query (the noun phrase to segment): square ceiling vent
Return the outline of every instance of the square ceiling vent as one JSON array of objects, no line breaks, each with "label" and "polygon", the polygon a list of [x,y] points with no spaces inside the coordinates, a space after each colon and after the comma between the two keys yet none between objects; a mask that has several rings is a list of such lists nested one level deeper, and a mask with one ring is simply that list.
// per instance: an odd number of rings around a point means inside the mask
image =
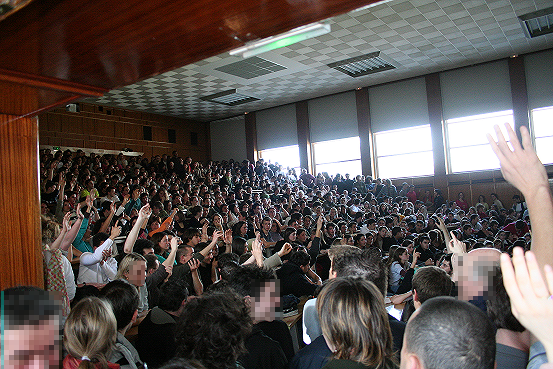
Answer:
[{"label": "square ceiling vent", "polygon": [[229,106],[235,106],[247,103],[252,101],[256,101],[261,99],[241,94],[236,92],[236,89],[233,89],[202,97],[199,99],[206,101],[213,102]]},{"label": "square ceiling vent", "polygon": [[548,34],[553,32],[553,6],[548,8],[526,14],[518,17],[524,32],[527,38],[532,38],[543,35]]},{"label": "square ceiling vent", "polygon": [[258,77],[272,73],[287,69],[286,67],[259,57],[254,56],[250,58],[246,59],[216,68],[214,69],[216,70],[242,78],[249,79]]},{"label": "square ceiling vent", "polygon": [[380,53],[381,52],[377,51],[372,53],[367,54],[332,63],[331,63],[326,66],[335,69],[352,77],[358,77],[392,69],[396,67],[379,57]]}]

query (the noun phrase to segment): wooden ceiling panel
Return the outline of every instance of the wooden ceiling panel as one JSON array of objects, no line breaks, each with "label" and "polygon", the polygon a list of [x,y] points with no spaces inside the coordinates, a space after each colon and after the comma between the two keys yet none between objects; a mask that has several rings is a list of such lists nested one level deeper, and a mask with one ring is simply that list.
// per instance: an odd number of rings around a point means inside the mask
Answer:
[{"label": "wooden ceiling panel", "polygon": [[374,2],[376,0],[317,0],[309,1],[263,0],[192,0],[160,1],[78,0],[58,0],[54,1],[35,1],[17,13],[0,22],[0,49],[4,51],[0,56],[0,68],[45,76],[107,89],[117,88],[178,67],[189,64],[240,46],[246,41],[278,34],[299,26],[331,17]]}]

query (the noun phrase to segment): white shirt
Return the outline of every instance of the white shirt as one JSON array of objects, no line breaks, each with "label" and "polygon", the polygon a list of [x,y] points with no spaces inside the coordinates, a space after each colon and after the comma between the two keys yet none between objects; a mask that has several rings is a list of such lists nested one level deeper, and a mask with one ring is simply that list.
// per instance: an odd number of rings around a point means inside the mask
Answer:
[{"label": "white shirt", "polygon": [[304,305],[302,317],[303,341],[307,344],[309,344],[323,333],[321,328],[316,306],[317,300],[318,299],[314,298],[306,301]]},{"label": "white shirt", "polygon": [[112,256],[103,262],[101,262],[103,250],[110,249],[114,241],[108,238],[104,243],[95,250],[94,253],[86,252],[81,255],[80,259],[79,274],[77,282],[78,284],[87,283],[92,283],[105,284],[112,280],[114,280],[117,272],[117,262]]}]

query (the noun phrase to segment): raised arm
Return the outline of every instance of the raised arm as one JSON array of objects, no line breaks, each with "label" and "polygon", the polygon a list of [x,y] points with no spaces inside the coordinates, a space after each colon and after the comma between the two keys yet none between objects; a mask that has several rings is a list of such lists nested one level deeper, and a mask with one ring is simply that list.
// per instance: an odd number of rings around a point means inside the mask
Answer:
[{"label": "raised arm", "polygon": [[548,265],[544,268],[546,284],[540,272],[536,256],[530,251],[525,254],[523,248],[517,247],[513,250],[512,264],[508,254],[501,255],[501,267],[503,275],[505,288],[510,298],[512,312],[522,325],[528,329],[545,347],[549,362],[553,364],[553,298],[553,269]]},{"label": "raised arm", "polygon": [[166,260],[162,263],[165,266],[166,270],[172,269],[173,266],[175,261],[176,255],[178,249],[180,238],[178,237],[172,237],[170,245],[171,249],[170,253]]},{"label": "raised arm", "polygon": [[211,243],[202,250],[199,252],[205,257],[206,257],[216,244],[219,238],[223,236],[223,232],[219,231],[215,231],[213,234],[212,240]]},{"label": "raised arm", "polygon": [[522,139],[522,145],[510,125],[505,124],[513,150],[511,150],[499,128],[495,126],[497,142],[488,134],[488,139],[493,150],[501,162],[501,172],[506,180],[521,191],[526,201],[532,226],[532,250],[535,254],[539,264],[542,268],[547,264],[553,264],[553,249],[551,239],[553,232],[553,203],[546,170],[533,149],[530,134],[527,128],[523,126],[520,130]]},{"label": "raised arm", "polygon": [[[66,226],[68,230],[64,239],[61,244],[61,248],[63,251],[67,251],[70,249],[71,245],[75,240],[80,230],[82,222],[84,217],[80,211],[80,204],[77,204],[77,210],[76,212],[78,217],[76,221],[70,227],[69,222],[69,216],[67,219],[67,224]],[[67,214],[71,214],[69,211]],[[65,217],[64,220],[65,223]]]},{"label": "raised arm", "polygon": [[134,225],[125,241],[124,248],[124,254],[128,254],[133,252],[133,248],[140,231],[143,222],[149,218],[152,212],[148,203],[140,209],[139,214],[137,220]]}]

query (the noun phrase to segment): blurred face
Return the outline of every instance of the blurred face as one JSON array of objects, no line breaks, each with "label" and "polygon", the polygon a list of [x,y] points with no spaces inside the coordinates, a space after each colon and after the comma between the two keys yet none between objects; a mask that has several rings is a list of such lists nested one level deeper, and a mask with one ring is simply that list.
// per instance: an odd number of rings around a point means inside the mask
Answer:
[{"label": "blurred face", "polygon": [[293,242],[294,241],[296,241],[296,232],[294,232],[289,235],[289,240]]},{"label": "blurred face", "polygon": [[159,245],[162,250],[168,250],[170,245],[170,241],[168,236],[165,236],[160,240]]},{"label": "blurred face", "polygon": [[56,368],[60,366],[60,335],[59,333],[60,325],[57,318],[53,318],[36,325],[26,325],[3,331],[3,345],[2,349],[3,359],[3,367],[8,368],[32,368],[41,369]]},{"label": "blurred face", "polygon": [[262,227],[264,232],[268,232],[271,228],[271,226],[272,222],[270,221],[263,221],[262,223]]},{"label": "blurred face", "polygon": [[405,251],[400,255],[400,259],[402,263],[404,263],[408,261],[409,259],[409,255],[407,251]]},{"label": "blurred face", "polygon": [[414,250],[414,244],[413,243],[409,244],[406,248],[407,248],[407,252],[410,254],[413,254]]},{"label": "blurred face", "polygon": [[246,235],[248,228],[246,223],[244,223],[240,229],[240,230],[242,234],[242,235]]},{"label": "blurred face", "polygon": [[445,271],[446,271],[447,274],[451,274],[451,265],[449,261],[447,260],[443,260],[439,266],[439,267]]},{"label": "blurred face", "polygon": [[133,261],[130,268],[129,273],[126,275],[128,282],[137,287],[140,287],[144,285],[146,276],[146,262],[141,260],[137,261]]},{"label": "blurred face", "polygon": [[304,242],[307,240],[307,233],[303,231],[298,234],[297,235],[297,240],[303,243]]},{"label": "blurred face", "polygon": [[264,287],[260,287],[259,296],[251,296],[251,315],[254,320],[263,321],[273,321],[276,317],[276,311],[280,304],[280,289],[277,281],[265,281]]},{"label": "blurred face", "polygon": [[421,247],[424,249],[428,249],[430,245],[430,241],[427,239],[423,239],[421,242]]}]

